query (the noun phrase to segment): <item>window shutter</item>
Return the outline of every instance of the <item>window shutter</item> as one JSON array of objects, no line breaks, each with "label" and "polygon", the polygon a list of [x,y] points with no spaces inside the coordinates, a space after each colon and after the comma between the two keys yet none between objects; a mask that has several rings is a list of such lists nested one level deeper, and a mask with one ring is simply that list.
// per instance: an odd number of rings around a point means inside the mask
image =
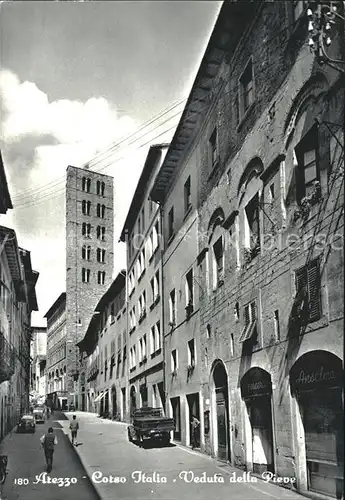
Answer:
[{"label": "window shutter", "polygon": [[247,305],[244,310],[244,314],[245,326],[248,326],[250,322],[250,314],[249,305]]},{"label": "window shutter", "polygon": [[307,290],[307,275],[306,268],[304,267],[299,269],[298,269],[295,274],[295,278],[296,292],[306,292]]},{"label": "window shutter", "polygon": [[251,322],[253,322],[257,319],[256,312],[256,304],[257,303],[253,302],[250,304],[251,318]]},{"label": "window shutter", "polygon": [[307,269],[307,277],[308,297],[309,321],[315,321],[319,319],[321,315],[321,285],[319,264],[319,260],[315,260],[311,262]]}]

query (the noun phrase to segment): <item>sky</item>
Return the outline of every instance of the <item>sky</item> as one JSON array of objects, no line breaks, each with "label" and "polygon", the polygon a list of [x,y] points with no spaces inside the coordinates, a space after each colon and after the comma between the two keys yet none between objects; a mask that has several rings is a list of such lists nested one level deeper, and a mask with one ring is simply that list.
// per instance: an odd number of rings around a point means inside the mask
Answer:
[{"label": "sky", "polygon": [[125,266],[124,245],[117,242],[150,145],[156,142],[170,142],[198,69],[222,2],[216,1],[139,1],[26,1],[0,2],[0,145],[14,208],[1,218],[0,224],[16,230],[19,245],[31,252],[32,265],[40,274],[36,289],[39,311],[32,314],[32,325],[45,326],[44,315],[65,287],[65,174],[68,165],[83,166],[88,162],[90,169],[114,176],[114,228],[115,232],[114,275]]}]

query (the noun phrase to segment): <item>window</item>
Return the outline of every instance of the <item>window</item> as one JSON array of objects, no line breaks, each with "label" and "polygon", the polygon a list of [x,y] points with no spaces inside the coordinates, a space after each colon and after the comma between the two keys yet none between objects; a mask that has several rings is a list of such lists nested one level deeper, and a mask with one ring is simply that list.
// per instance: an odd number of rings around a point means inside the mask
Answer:
[{"label": "window", "polygon": [[98,271],[98,284],[103,285],[105,284],[105,272],[103,271]]},{"label": "window", "polygon": [[156,324],[156,351],[160,349],[161,349],[161,335],[160,326],[160,322],[159,320]]},{"label": "window", "polygon": [[184,208],[185,214],[190,209],[191,205],[191,180],[190,176],[189,176],[184,185]]},{"label": "window", "polygon": [[145,270],[145,250],[143,249],[140,253],[137,263],[137,272],[138,278],[142,276],[142,275]]},{"label": "window", "polygon": [[90,238],[91,234],[91,224],[87,223],[82,223],[82,235],[88,238]]},{"label": "window", "polygon": [[137,223],[137,233],[140,234],[141,234],[141,218],[139,215]]},{"label": "window", "polygon": [[129,313],[129,322],[130,332],[131,332],[135,329],[136,325],[135,307],[133,307],[131,311]]},{"label": "window", "polygon": [[254,337],[254,333],[255,335],[257,331],[257,320],[256,305],[255,300],[245,306],[243,315],[244,327],[240,337],[239,342],[244,342]]},{"label": "window", "polygon": [[176,372],[177,368],[178,368],[178,364],[177,351],[175,348],[171,353],[171,370],[172,372]]},{"label": "window", "polygon": [[82,268],[82,282],[87,283],[91,282],[90,281],[90,269]]},{"label": "window", "polygon": [[195,343],[194,339],[190,339],[192,340],[188,341],[188,365],[194,367],[196,363],[195,354]]},{"label": "window", "polygon": [[157,271],[155,275],[151,280],[150,282],[151,288],[152,298],[152,302],[155,303],[159,296],[159,271]]},{"label": "window", "polygon": [[212,169],[217,163],[218,159],[218,148],[217,131],[217,127],[215,127],[210,137],[209,142],[209,151],[210,163]]},{"label": "window", "polygon": [[144,291],[139,298],[138,303],[138,307],[139,321],[146,313],[146,292]]},{"label": "window", "polygon": [[246,230],[246,247],[253,251],[258,252],[260,248],[260,235],[259,212],[259,194],[257,193],[250,201],[245,208]]},{"label": "window", "polygon": [[99,204],[98,202],[97,207],[97,217],[102,218],[106,217],[105,216],[105,205],[103,204]]},{"label": "window", "polygon": [[91,203],[90,201],[82,200],[82,214],[85,215],[89,216],[90,215]]},{"label": "window", "polygon": [[169,212],[168,215],[168,238],[170,238],[173,236],[174,232],[174,207],[172,207]]},{"label": "window", "polygon": [[305,318],[310,322],[317,321],[321,316],[322,311],[321,304],[321,286],[320,263],[319,259],[315,259],[307,265],[299,269],[295,273],[295,283],[298,300],[300,301],[300,309],[305,314]]},{"label": "window", "polygon": [[274,313],[274,330],[275,338],[276,340],[280,340],[280,329],[279,314],[279,310],[275,310]]},{"label": "window", "polygon": [[170,293],[169,300],[169,313],[170,321],[172,324],[176,325],[176,292],[174,288]]},{"label": "window", "polygon": [[224,276],[224,257],[223,240],[221,236],[213,246],[214,264],[214,288],[223,284]]},{"label": "window", "polygon": [[90,260],[91,252],[91,247],[86,245],[83,245],[82,250],[82,259],[85,260]]},{"label": "window", "polygon": [[102,181],[97,181],[96,188],[97,195],[104,197],[105,187],[105,183]]},{"label": "window", "polygon": [[240,79],[240,112],[242,119],[246,112],[254,101],[254,88],[253,73],[253,69],[252,60],[250,60],[247,65]]},{"label": "window", "polygon": [[302,140],[297,146],[295,150],[297,161],[296,177],[297,195],[297,200],[299,204],[303,198],[314,193],[315,189],[315,182],[319,182],[320,178],[318,155],[318,146],[317,129],[315,126]]},{"label": "window", "polygon": [[102,241],[106,240],[105,239],[105,227],[101,226],[97,226],[96,232],[97,238],[98,239]]},{"label": "window", "polygon": [[91,179],[84,177],[82,179],[82,191],[85,192],[89,193],[90,192],[91,184]]},{"label": "window", "polygon": [[192,269],[186,274],[185,288],[186,302],[186,306],[194,305],[193,288],[193,269]]},{"label": "window", "polygon": [[155,351],[156,350],[155,345],[156,345],[155,338],[155,327],[153,326],[150,331],[150,354],[152,355]]},{"label": "window", "polygon": [[97,248],[97,262],[104,263],[105,261],[105,249]]}]

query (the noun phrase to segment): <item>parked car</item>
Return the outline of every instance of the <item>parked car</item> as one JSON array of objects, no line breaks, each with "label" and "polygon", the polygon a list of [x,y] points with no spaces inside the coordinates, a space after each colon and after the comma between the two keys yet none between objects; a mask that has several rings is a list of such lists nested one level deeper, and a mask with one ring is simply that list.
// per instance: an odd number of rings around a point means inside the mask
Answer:
[{"label": "parked car", "polygon": [[36,429],[35,419],[34,419],[33,415],[23,415],[17,425],[17,433],[26,432],[28,432],[35,433]]},{"label": "parked car", "polygon": [[44,423],[45,421],[45,411],[44,407],[35,407],[33,411],[33,416],[35,420],[36,423],[41,422],[39,423]]}]

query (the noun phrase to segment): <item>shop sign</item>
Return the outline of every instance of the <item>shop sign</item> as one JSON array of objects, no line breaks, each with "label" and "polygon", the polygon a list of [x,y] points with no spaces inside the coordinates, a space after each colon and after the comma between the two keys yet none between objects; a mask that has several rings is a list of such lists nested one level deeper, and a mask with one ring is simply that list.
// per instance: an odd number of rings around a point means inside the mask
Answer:
[{"label": "shop sign", "polygon": [[241,394],[243,399],[260,396],[266,395],[270,395],[272,392],[272,386],[270,374],[264,370],[256,367],[251,369],[242,377],[241,386]]},{"label": "shop sign", "polygon": [[301,357],[292,368],[290,372],[290,382],[292,390],[297,392],[315,390],[322,388],[333,387],[342,387],[342,367],[340,359],[330,353],[317,351],[314,351]]}]

